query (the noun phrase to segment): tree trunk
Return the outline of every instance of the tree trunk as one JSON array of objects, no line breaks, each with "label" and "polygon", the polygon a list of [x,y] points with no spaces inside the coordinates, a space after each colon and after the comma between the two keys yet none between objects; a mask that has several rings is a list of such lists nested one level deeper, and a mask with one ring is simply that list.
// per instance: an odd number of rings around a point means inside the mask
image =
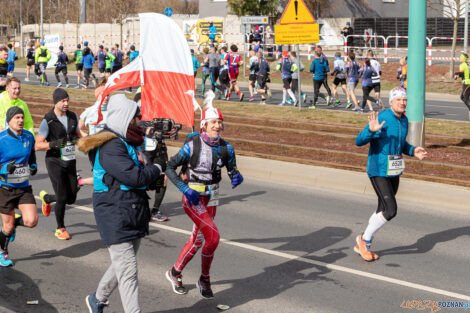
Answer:
[{"label": "tree trunk", "polygon": [[120,21],[119,19],[120,29],[120,49],[123,50],[123,24],[122,15]]},{"label": "tree trunk", "polygon": [[457,37],[458,24],[459,20],[458,18],[454,19],[453,20],[453,35],[451,51],[451,57],[452,57],[450,65],[450,78],[452,79],[454,75],[454,61]]}]

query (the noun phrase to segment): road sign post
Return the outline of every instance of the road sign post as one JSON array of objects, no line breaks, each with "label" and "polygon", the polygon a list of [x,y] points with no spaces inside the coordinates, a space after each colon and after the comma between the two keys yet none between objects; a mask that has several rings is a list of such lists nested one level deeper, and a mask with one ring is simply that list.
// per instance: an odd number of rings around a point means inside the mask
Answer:
[{"label": "road sign post", "polygon": [[298,43],[296,46],[296,53],[297,57],[296,59],[298,75],[298,87],[297,85],[298,91],[298,99],[299,111],[301,111],[302,104],[301,85],[301,72],[300,61],[301,63],[300,56],[300,48]]},{"label": "road sign post", "polygon": [[296,60],[298,75],[298,99],[299,111],[301,110],[302,106],[300,64],[301,60],[299,44],[305,43],[307,44],[319,42],[319,24],[313,24],[315,20],[305,4],[303,0],[290,0],[285,9],[279,23],[281,25],[275,25],[275,44],[292,44],[296,45],[296,52],[297,56]]}]

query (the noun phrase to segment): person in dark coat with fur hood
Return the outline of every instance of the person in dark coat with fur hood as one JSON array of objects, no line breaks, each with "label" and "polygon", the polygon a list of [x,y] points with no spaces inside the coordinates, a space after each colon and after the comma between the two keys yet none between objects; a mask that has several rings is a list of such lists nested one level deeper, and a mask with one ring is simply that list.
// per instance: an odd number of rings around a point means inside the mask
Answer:
[{"label": "person in dark coat with fur hood", "polygon": [[162,174],[160,165],[154,164],[144,165],[140,148],[144,139],[144,131],[140,126],[140,110],[135,102],[120,94],[111,97],[108,104],[107,126],[100,132],[94,135],[82,138],[79,142],[79,148],[82,152],[87,153],[93,166],[93,178],[94,184],[93,201],[94,213],[98,229],[102,240],[108,249],[112,263],[100,281],[96,292],[86,297],[86,304],[91,312],[102,312],[112,291],[118,286],[125,313],[141,312],[139,300],[136,255],[141,239],[148,233],[150,217],[148,198],[146,192],[147,186],[156,181]]}]

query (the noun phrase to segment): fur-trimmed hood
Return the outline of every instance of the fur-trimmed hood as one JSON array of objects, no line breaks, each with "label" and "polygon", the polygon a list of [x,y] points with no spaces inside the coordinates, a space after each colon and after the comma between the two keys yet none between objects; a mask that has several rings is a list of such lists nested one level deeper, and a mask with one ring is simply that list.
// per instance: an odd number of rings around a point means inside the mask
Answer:
[{"label": "fur-trimmed hood", "polygon": [[108,130],[104,130],[100,132],[93,135],[81,138],[78,142],[78,149],[82,152],[86,154],[87,154],[92,150],[101,146],[107,142],[113,139],[118,137],[118,135]]}]

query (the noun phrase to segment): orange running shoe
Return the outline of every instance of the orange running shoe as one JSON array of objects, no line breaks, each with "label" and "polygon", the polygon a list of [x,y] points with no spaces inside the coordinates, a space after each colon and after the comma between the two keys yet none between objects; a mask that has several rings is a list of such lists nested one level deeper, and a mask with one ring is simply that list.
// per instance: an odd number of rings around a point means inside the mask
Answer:
[{"label": "orange running shoe", "polygon": [[50,204],[45,202],[44,197],[44,196],[48,194],[45,190],[42,190],[40,193],[40,198],[42,202],[42,211],[44,215],[45,216],[49,216],[51,211],[51,206]]},{"label": "orange running shoe", "polygon": [[356,244],[354,248],[354,251],[359,254],[360,254],[363,259],[368,262],[374,261],[378,259],[380,257],[379,256],[371,251],[370,250],[367,246],[367,244],[363,239],[361,234],[356,237]]},{"label": "orange running shoe", "polygon": [[67,232],[65,228],[59,228],[61,229],[56,229],[55,235],[58,239],[63,240],[67,240],[71,239],[71,237],[69,233]]}]

